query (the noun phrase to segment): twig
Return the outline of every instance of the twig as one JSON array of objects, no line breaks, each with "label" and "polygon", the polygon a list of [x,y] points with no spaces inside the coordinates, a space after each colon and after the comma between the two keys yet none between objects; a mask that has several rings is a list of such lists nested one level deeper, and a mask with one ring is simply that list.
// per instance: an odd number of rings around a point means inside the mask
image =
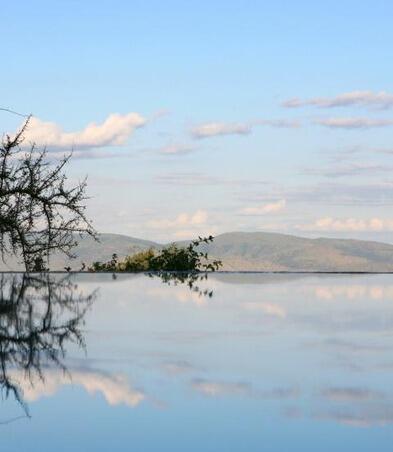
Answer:
[{"label": "twig", "polygon": [[4,111],[9,113],[14,114],[18,116],[26,118],[32,115],[27,114],[23,114],[15,111],[8,108],[4,108],[0,107],[0,111]]}]

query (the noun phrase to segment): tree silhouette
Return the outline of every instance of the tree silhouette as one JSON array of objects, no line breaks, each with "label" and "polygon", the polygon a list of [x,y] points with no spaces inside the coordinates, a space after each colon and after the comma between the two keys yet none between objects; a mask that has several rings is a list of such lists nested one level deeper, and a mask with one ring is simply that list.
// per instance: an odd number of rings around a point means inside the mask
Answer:
[{"label": "tree silhouette", "polygon": [[96,238],[96,233],[90,222],[85,215],[85,202],[86,179],[73,187],[68,186],[64,170],[72,154],[65,156],[56,164],[52,164],[47,157],[46,149],[38,150],[34,144],[24,145],[24,136],[29,124],[29,117],[17,134],[12,137],[7,134],[0,144],[0,252],[4,261],[6,254],[11,253],[22,258],[26,271],[46,271],[48,266],[50,254],[55,251],[64,252],[69,258],[73,257],[72,250],[77,243],[76,239],[78,235],[86,233]]}]

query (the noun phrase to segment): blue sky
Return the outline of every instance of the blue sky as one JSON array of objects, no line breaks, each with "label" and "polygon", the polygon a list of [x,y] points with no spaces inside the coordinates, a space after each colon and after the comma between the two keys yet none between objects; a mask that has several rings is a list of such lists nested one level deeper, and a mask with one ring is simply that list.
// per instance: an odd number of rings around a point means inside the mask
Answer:
[{"label": "blue sky", "polygon": [[[89,175],[89,212],[98,231],[123,233],[163,241],[235,230],[264,230],[311,236],[340,236],[393,241],[393,148],[391,141],[393,126],[392,31],[393,4],[385,1],[346,2],[168,1],[99,1],[26,1],[2,4],[0,38],[3,69],[0,73],[0,106],[35,115],[27,138],[47,146],[54,158],[74,147],[74,158],[69,170],[71,181]],[[2,132],[14,131],[20,124],[21,118],[2,112],[0,116]]]}]

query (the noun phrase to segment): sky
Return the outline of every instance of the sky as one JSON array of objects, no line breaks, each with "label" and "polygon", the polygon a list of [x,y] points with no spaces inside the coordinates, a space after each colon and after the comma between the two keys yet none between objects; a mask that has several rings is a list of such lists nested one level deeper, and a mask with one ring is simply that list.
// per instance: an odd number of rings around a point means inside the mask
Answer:
[{"label": "sky", "polygon": [[[73,149],[73,157],[68,169],[70,185],[88,175],[88,215],[99,232],[119,233],[163,242],[231,231],[270,231],[312,237],[349,237],[393,242],[393,46],[393,3],[388,1],[203,1],[65,1],[1,2],[0,48],[3,62],[0,74],[0,107],[33,116],[25,140],[46,147],[54,160]],[[24,120],[19,116],[0,110],[1,133],[14,133]]]}]

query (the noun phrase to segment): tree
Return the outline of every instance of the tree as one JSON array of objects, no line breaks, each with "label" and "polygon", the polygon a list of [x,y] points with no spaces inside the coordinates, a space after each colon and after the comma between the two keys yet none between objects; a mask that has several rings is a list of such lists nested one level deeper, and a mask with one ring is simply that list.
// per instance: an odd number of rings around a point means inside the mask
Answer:
[{"label": "tree", "polygon": [[223,263],[219,260],[210,260],[207,252],[199,251],[198,248],[201,244],[208,244],[214,241],[214,237],[210,235],[209,237],[198,237],[198,239],[192,241],[185,247],[174,244],[164,248],[151,260],[151,265],[150,270],[155,271],[186,271],[184,272],[214,271],[219,270]]},{"label": "tree", "polygon": [[71,154],[62,158],[57,164],[53,164],[49,159],[45,148],[40,151],[34,144],[24,145],[24,135],[28,127],[30,116],[19,131],[12,137],[7,134],[0,144],[0,251],[3,261],[8,253],[12,253],[22,259],[27,272],[48,270],[50,254],[56,251],[64,252],[68,257],[73,258],[72,249],[77,243],[77,235],[88,234],[96,239],[96,233],[90,222],[85,215],[86,185],[86,179],[72,187],[68,186],[64,170],[71,157]]}]

